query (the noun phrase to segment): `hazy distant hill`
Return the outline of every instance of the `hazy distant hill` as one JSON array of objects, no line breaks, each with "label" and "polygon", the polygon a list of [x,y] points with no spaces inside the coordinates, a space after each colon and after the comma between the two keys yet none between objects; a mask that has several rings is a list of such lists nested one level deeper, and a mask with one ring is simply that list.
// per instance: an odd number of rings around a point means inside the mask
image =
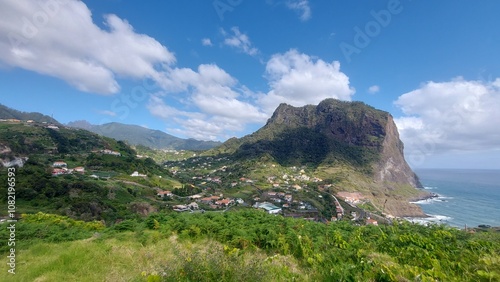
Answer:
[{"label": "hazy distant hill", "polygon": [[131,125],[114,122],[101,125],[93,125],[85,121],[76,121],[68,123],[68,126],[85,129],[101,135],[119,140],[127,141],[129,144],[136,145],[143,145],[151,148],[158,149],[194,150],[206,150],[217,146],[221,144],[220,142],[208,141],[203,141],[192,139],[184,139],[173,136],[159,130],[148,129],[137,125]]},{"label": "hazy distant hill", "polygon": [[59,124],[59,122],[51,117],[37,112],[22,112],[8,107],[4,105],[0,104],[0,119],[11,119],[26,120],[32,120],[38,122],[45,122],[53,124]]}]

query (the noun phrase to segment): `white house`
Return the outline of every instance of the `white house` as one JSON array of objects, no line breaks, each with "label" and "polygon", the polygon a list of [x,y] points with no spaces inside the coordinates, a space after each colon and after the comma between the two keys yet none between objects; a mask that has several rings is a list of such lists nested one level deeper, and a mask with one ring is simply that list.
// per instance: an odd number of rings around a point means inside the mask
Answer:
[{"label": "white house", "polygon": [[138,171],[134,171],[130,176],[135,177],[144,177],[148,175],[143,174],[139,174]]},{"label": "white house", "polygon": [[52,166],[55,167],[67,167],[67,163],[66,163],[62,161],[58,161],[54,162]]},{"label": "white house", "polygon": [[173,195],[174,194],[170,191],[160,191],[157,193],[157,197],[158,196],[162,198],[165,196],[168,196],[169,197]]}]

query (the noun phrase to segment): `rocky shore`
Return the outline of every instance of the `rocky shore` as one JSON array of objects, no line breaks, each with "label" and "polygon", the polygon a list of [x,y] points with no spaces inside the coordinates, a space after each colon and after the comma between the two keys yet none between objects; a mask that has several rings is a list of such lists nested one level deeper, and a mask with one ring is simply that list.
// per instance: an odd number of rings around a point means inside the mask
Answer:
[{"label": "rocky shore", "polygon": [[428,201],[439,197],[439,194],[431,192],[424,191],[427,193],[418,196],[418,197],[411,199],[410,198],[410,203],[416,203],[422,201]]}]

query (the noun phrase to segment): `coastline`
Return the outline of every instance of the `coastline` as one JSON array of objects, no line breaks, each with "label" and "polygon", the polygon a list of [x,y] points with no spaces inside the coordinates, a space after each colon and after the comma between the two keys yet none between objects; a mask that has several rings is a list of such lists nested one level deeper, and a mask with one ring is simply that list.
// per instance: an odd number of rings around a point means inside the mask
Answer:
[{"label": "coastline", "polygon": [[426,192],[426,194],[409,200],[410,203],[415,204],[420,204],[429,202],[439,198],[439,197],[443,197],[437,193],[426,191],[425,188],[421,188],[421,190]]}]

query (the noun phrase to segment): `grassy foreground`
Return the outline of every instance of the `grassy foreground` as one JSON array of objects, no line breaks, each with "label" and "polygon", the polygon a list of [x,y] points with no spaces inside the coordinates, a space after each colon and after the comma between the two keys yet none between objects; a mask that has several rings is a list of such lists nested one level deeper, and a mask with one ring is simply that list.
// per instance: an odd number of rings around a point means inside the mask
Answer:
[{"label": "grassy foreground", "polygon": [[[500,234],[496,232],[484,232],[470,233],[442,226],[427,227],[405,223],[395,223],[390,226],[355,226],[348,222],[324,224],[274,216],[254,210],[245,210],[236,212],[195,214],[162,213],[154,214],[143,220],[127,220],[113,226],[105,227],[101,223],[76,221],[62,216],[43,214],[25,215],[16,227],[16,275],[9,274],[7,263],[0,264],[0,281],[500,281]],[[3,258],[7,261],[8,248],[3,239],[0,248]],[[8,234],[2,226],[0,237],[6,239]]]},{"label": "grassy foreground", "polygon": [[[188,242],[179,243],[175,236],[160,239],[145,246],[137,241],[133,233],[126,233],[117,238],[101,240],[97,239],[81,240],[56,244],[52,243],[40,243],[33,246],[29,249],[20,251],[15,275],[7,273],[7,266],[2,263],[0,281],[161,281],[160,276],[165,281],[287,281],[294,276],[301,281],[307,281],[308,277],[299,271],[296,260],[289,256],[276,256],[273,260],[267,259],[267,255],[261,252],[254,252],[241,255],[212,240],[204,240],[193,244]],[[150,233],[155,237],[155,231]]]}]

